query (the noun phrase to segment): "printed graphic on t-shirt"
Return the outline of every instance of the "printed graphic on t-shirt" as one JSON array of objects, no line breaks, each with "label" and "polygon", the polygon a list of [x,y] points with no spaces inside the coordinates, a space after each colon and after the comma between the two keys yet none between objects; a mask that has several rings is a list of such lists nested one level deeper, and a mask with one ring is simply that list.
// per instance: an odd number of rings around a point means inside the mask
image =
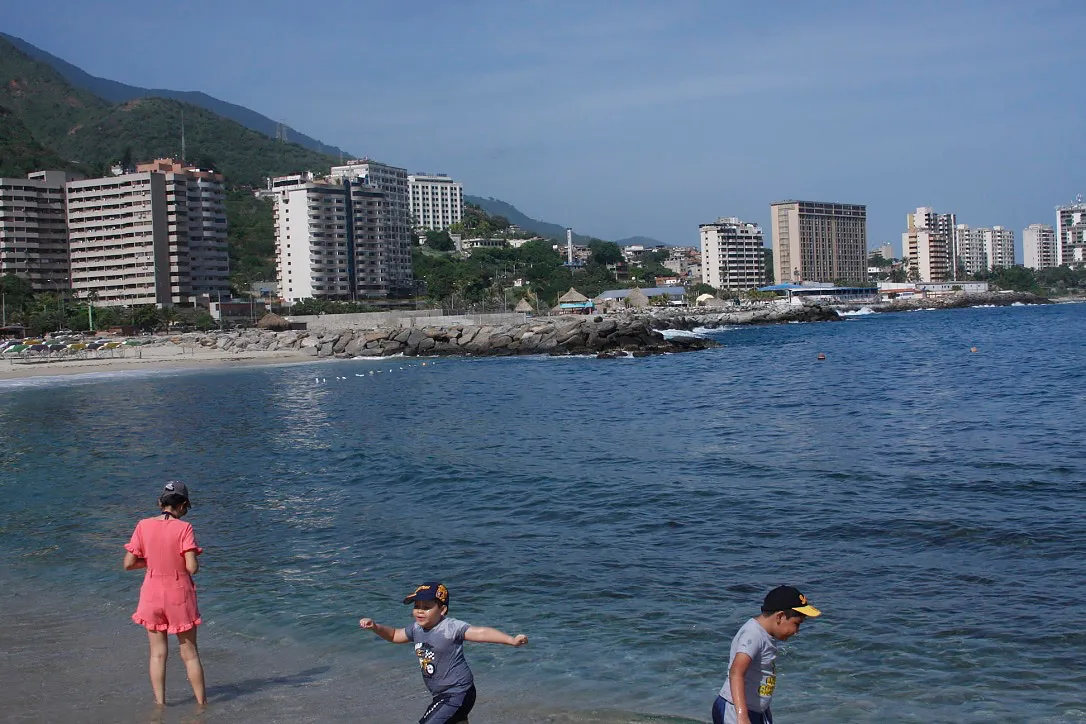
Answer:
[{"label": "printed graphic on t-shirt", "polygon": [[766,679],[764,684],[759,687],[759,695],[762,697],[772,697],[775,688],[776,680],[775,675],[769,675]]},{"label": "printed graphic on t-shirt", "polygon": [[428,643],[415,643],[414,646],[415,653],[418,658],[423,675],[426,677],[432,676],[435,672],[435,668],[433,663],[436,657],[436,652]]}]

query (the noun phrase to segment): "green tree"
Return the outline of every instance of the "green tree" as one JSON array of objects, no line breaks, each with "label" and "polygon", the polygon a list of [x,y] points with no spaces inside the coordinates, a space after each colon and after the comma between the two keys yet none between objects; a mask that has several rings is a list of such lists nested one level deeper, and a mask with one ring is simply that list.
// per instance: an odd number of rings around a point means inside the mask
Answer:
[{"label": "green tree", "polygon": [[425,232],[426,242],[426,246],[436,251],[451,251],[455,250],[455,243],[451,236],[447,230],[435,231],[431,230]]},{"label": "green tree", "polygon": [[594,263],[606,266],[621,263],[623,259],[621,248],[613,242],[609,242],[596,239],[592,239],[587,245],[591,255],[589,260]]}]

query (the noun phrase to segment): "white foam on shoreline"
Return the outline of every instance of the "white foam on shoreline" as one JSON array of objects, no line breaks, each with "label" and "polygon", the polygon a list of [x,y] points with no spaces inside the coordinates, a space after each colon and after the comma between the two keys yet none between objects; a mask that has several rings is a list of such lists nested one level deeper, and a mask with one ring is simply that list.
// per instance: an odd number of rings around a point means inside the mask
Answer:
[{"label": "white foam on shoreline", "polygon": [[845,317],[855,317],[872,315],[877,313],[869,307],[863,307],[857,310],[838,310],[838,315]]}]

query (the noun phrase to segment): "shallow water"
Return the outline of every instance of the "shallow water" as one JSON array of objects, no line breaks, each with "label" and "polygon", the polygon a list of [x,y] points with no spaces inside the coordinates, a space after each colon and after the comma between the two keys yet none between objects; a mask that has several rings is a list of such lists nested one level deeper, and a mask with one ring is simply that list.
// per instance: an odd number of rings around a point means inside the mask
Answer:
[{"label": "shallow water", "polygon": [[[526,649],[471,644],[467,654],[481,686],[475,721],[633,721],[636,713],[703,720],[724,678],[730,638],[771,586],[793,582],[827,613],[784,646],[774,712],[783,721],[989,721],[1019,716],[1024,706],[1051,721],[1086,721],[1086,637],[1078,623],[1086,612],[1084,305],[858,315],[845,322],[731,329],[714,333],[724,349],[645,359],[562,358],[350,361],[280,367],[0,383],[0,572],[8,621],[0,626],[0,708],[11,721],[53,719],[79,704],[80,721],[143,720],[148,699],[144,636],[128,620],[140,577],[120,571],[121,546],[168,477],[186,480],[196,503],[190,518],[206,551],[199,577],[204,655],[213,705],[202,721],[403,720],[418,716],[427,700],[408,647],[395,647],[356,629],[362,614],[401,626],[409,619],[399,599],[422,579],[441,578],[451,587],[453,616],[532,637]],[[186,699],[179,661],[171,661],[171,701]],[[192,712],[180,702],[166,714],[182,721]]]}]

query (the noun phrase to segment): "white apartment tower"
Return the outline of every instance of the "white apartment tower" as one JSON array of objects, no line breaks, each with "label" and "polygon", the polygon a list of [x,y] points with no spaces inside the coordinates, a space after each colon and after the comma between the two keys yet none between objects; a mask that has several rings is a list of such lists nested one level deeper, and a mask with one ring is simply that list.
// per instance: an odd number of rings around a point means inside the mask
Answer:
[{"label": "white apartment tower", "polygon": [[771,222],[777,283],[802,281],[833,282],[841,280],[858,283],[866,280],[866,205],[789,200],[771,204]]},{"label": "white apartment tower", "polygon": [[985,236],[982,229],[971,229],[967,224],[957,224],[956,229],[956,242],[960,270],[964,270],[965,275],[970,276],[987,270],[989,267]]},{"label": "white apartment tower", "polygon": [[274,178],[271,183],[275,196],[276,264],[281,296],[289,303],[308,298],[320,298],[345,301],[363,298],[387,297],[399,288],[399,262],[383,233],[389,203],[385,194],[357,178],[346,177],[319,179],[307,174]]},{"label": "white apartment tower", "polygon": [[958,251],[959,245],[956,235],[957,222],[955,213],[937,213],[930,207],[918,207],[916,212],[908,215],[907,225],[909,229],[926,230],[945,239],[946,245],[946,251],[949,274],[944,281],[957,279],[962,270]]},{"label": "white apartment tower", "polygon": [[1086,206],[1080,195],[1073,204],[1057,207],[1057,224],[1056,265],[1081,266],[1086,265]]},{"label": "white apartment tower", "polygon": [[984,242],[988,265],[989,269],[1002,268],[1009,268],[1015,265],[1016,260],[1013,231],[1000,226],[994,226],[990,228],[977,229],[977,233],[981,234]]},{"label": "white apartment tower", "polygon": [[68,236],[65,221],[64,184],[74,177],[65,172],[49,170],[32,173],[26,178],[0,178],[0,275],[13,274],[29,281],[34,291],[61,291],[69,288]]},{"label": "white apartment tower", "polygon": [[955,227],[955,214],[937,214],[929,207],[919,207],[916,212],[907,215],[907,231],[902,234],[902,251],[911,275],[922,282],[933,283],[947,282],[953,279],[953,238]]},{"label": "white apartment tower", "polygon": [[462,220],[463,214],[463,193],[462,184],[443,174],[420,174],[408,175],[409,203],[410,214],[419,228],[437,231],[441,231]]},{"label": "white apartment tower", "polygon": [[230,290],[224,195],[221,175],[189,168],[166,159],[140,166],[136,172],[119,176],[68,182],[66,188],[71,288],[76,294],[90,296],[103,306],[153,304],[163,306],[194,302],[197,295],[214,296]]},{"label": "white apartment tower", "polygon": [[749,290],[764,285],[766,280],[764,236],[758,224],[742,221],[736,217],[722,217],[713,223],[699,225],[703,276],[704,282],[717,289],[733,291]]},{"label": "white apartment tower", "polygon": [[1024,267],[1036,270],[1058,266],[1057,261],[1057,239],[1055,230],[1052,226],[1043,224],[1031,224],[1023,232]]},{"label": "white apartment tower", "polygon": [[377,205],[378,216],[375,229],[376,239],[382,246],[384,286],[387,290],[374,296],[389,296],[409,293],[412,287],[412,274],[411,255],[413,230],[411,225],[408,175],[407,170],[367,159],[361,159],[331,168],[329,179],[333,181],[352,180],[381,192],[385,197]]}]

